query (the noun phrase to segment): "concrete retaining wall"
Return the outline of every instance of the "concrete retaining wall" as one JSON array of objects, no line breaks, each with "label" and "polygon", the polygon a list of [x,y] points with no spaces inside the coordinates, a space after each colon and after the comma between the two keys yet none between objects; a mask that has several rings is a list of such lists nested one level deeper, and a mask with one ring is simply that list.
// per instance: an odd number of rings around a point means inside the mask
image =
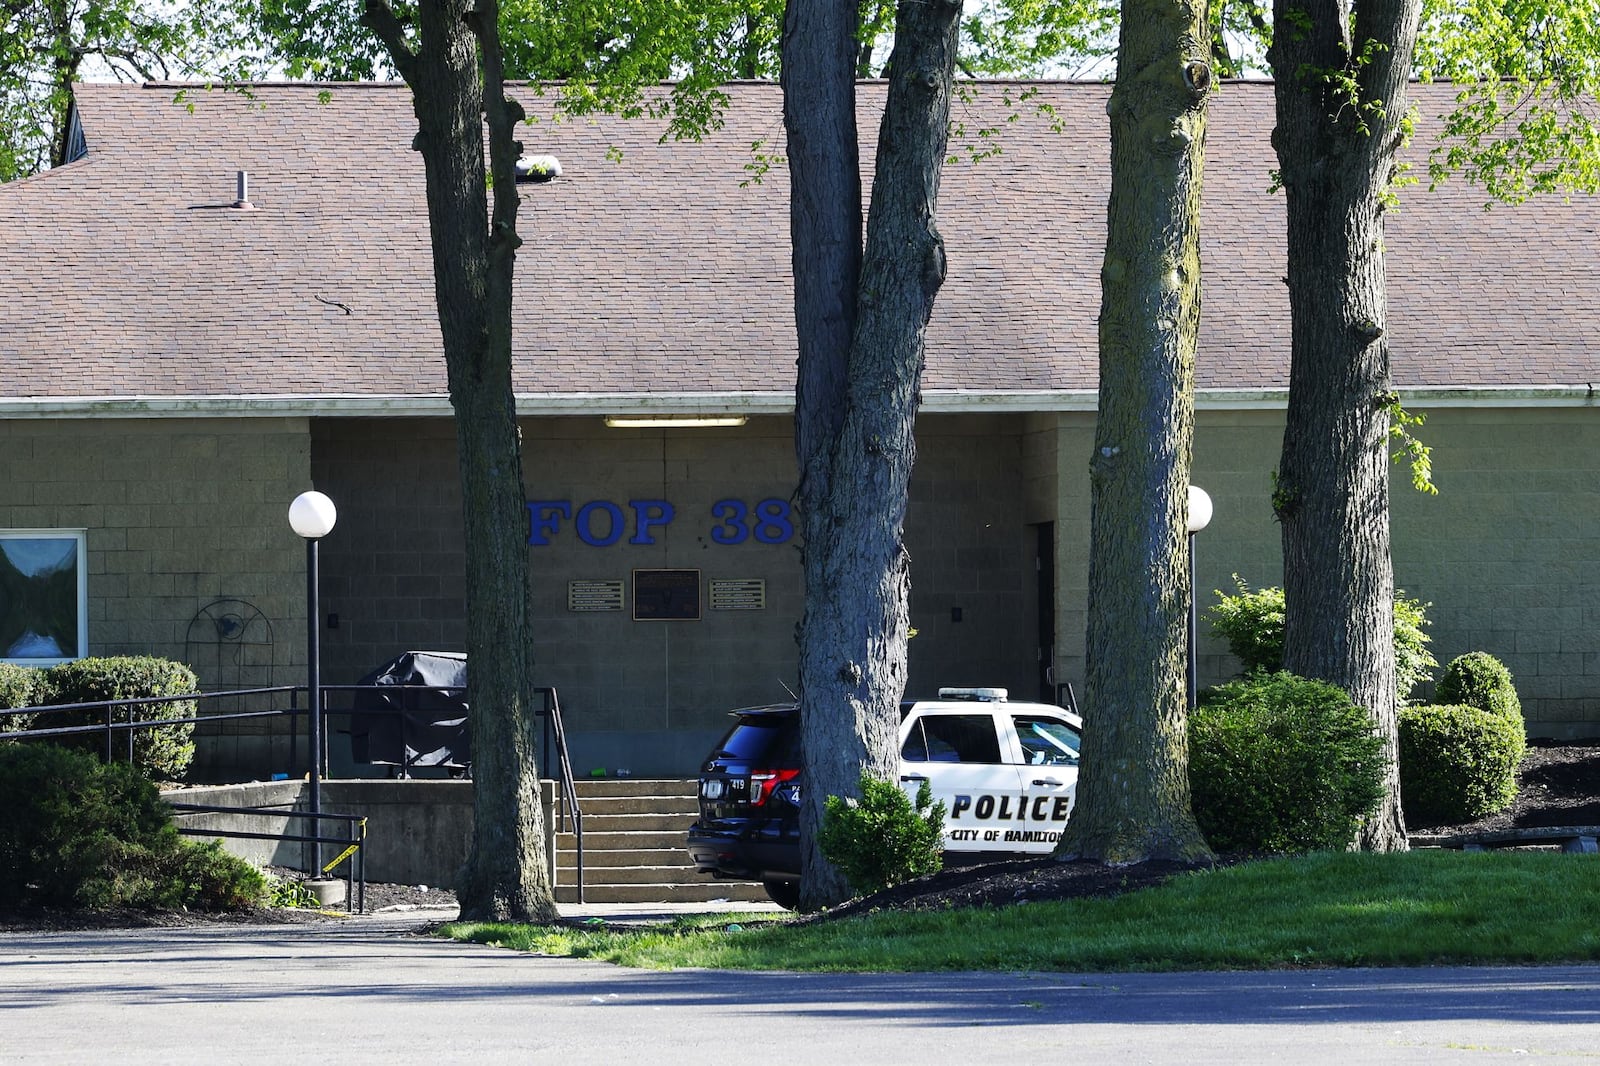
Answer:
[{"label": "concrete retaining wall", "polygon": [[[322,782],[322,811],[367,817],[365,874],[368,881],[454,887],[459,869],[465,861],[472,834],[473,782],[458,780],[335,780]],[[281,807],[284,815],[228,814],[179,814],[175,819],[181,827],[299,835],[309,835],[303,819],[293,817],[289,812],[306,810],[308,786],[300,781],[213,786],[164,792],[167,802],[234,807]],[[310,844],[223,837],[224,849],[258,864],[311,870]],[[542,782],[547,854],[554,863],[552,823],[553,782]],[[344,836],[344,823],[327,822],[325,836]],[[324,861],[330,860],[343,849],[338,845],[323,845]]]}]

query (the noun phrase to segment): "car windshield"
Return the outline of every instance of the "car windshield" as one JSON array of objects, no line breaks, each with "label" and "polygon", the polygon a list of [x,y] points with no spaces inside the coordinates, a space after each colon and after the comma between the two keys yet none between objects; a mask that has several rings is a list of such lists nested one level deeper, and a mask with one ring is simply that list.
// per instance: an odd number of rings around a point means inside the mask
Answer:
[{"label": "car windshield", "polygon": [[1015,715],[1014,722],[1025,760],[1032,765],[1069,765],[1078,763],[1080,739],[1078,732],[1066,723],[1053,718]]}]

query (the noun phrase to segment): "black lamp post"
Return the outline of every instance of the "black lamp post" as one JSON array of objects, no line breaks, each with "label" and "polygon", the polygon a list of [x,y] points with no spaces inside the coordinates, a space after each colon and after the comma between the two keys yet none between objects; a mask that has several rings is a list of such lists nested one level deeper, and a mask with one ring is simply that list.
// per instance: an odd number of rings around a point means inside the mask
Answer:
[{"label": "black lamp post", "polygon": [[1196,534],[1208,526],[1213,511],[1212,502],[1207,492],[1191,484],[1188,489],[1187,524],[1187,544],[1189,580],[1189,607],[1187,631],[1187,649],[1186,692],[1188,709],[1193,710],[1197,703],[1197,606],[1198,596],[1195,586],[1195,548]]},{"label": "black lamp post", "polygon": [[[323,723],[320,664],[318,573],[318,544],[334,527],[337,517],[336,505],[325,495],[314,490],[298,495],[289,507],[289,522],[295,533],[307,541],[307,691],[309,710],[309,743],[311,751],[309,781],[309,805],[313,836],[322,836],[320,791],[323,750]],[[310,871],[313,877],[319,876],[321,849],[318,843],[314,848],[316,870]]]}]

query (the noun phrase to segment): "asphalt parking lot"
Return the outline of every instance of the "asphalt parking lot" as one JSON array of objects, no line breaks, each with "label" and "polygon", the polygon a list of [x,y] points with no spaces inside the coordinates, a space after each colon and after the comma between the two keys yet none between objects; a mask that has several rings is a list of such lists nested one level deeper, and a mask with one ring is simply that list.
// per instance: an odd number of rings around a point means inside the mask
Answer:
[{"label": "asphalt parking lot", "polygon": [[[1526,1061],[1528,1056],[1600,1058],[1600,967],[1295,971],[1262,973],[1104,974],[972,973],[859,975],[627,970],[586,961],[546,958],[418,935],[425,914],[405,912],[317,924],[0,934],[0,1060],[24,1063],[233,1063],[322,1059],[349,1063],[549,1061],[576,1064],[775,1060],[786,1063],[1014,1063],[1048,1057],[1080,1062],[1411,1062]],[[610,916],[639,921],[648,911],[638,908]]]}]

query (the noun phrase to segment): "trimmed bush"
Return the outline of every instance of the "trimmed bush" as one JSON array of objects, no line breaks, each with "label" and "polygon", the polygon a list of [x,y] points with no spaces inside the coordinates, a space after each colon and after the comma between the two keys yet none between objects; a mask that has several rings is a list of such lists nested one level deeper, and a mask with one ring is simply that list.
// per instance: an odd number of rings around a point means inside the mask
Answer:
[{"label": "trimmed bush", "polygon": [[1525,736],[1520,715],[1513,719],[1468,704],[1422,705],[1400,709],[1398,723],[1399,761],[1403,808],[1411,825],[1436,825],[1466,822],[1506,809],[1517,794],[1516,771],[1525,750]]},{"label": "trimmed bush", "polygon": [[1364,710],[1353,705],[1346,693],[1332,685],[1281,672],[1259,673],[1212,689],[1188,719],[1189,767],[1193,811],[1211,847],[1222,852],[1287,853],[1344,848],[1354,839],[1362,820],[1376,809],[1383,796],[1384,755]]},{"label": "trimmed bush", "polygon": [[945,807],[942,802],[934,803],[928,781],[921,782],[915,804],[894,782],[877,780],[864,774],[860,780],[861,800],[829,796],[817,841],[824,856],[841,870],[854,892],[865,895],[941,869]]},{"label": "trimmed bush", "polygon": [[[37,690],[39,683],[39,670],[0,662],[0,711],[31,706],[35,704]],[[26,731],[35,715],[0,715],[0,732]]]},{"label": "trimmed bush", "polygon": [[1234,579],[1238,592],[1234,595],[1225,595],[1219,589],[1214,593],[1220,601],[1206,613],[1214,634],[1225,639],[1231,652],[1241,661],[1245,673],[1282,670],[1285,618],[1284,589],[1268,588],[1252,591],[1236,573]]},{"label": "trimmed bush", "polygon": [[1521,724],[1523,720],[1520,701],[1513,684],[1511,672],[1496,658],[1486,652],[1478,651],[1458,656],[1446,666],[1436,687],[1436,696],[1438,704],[1467,704],[1488,712],[1510,718]]},{"label": "trimmed bush", "polygon": [[[190,694],[197,691],[198,681],[192,669],[180,663],[155,657],[84,658],[47,668],[42,675],[42,693],[50,704],[69,704]],[[194,756],[193,723],[176,723],[134,731],[133,764],[152,780],[164,781],[181,779]],[[161,720],[193,717],[196,705],[191,699],[144,705],[135,709],[136,720]],[[85,712],[65,712],[47,717],[51,726],[103,724],[103,717]],[[103,753],[104,737],[98,734],[72,740],[66,746]],[[113,750],[126,751],[125,742],[120,734]]]},{"label": "trimmed bush", "polygon": [[[1213,633],[1227,641],[1230,651],[1242,662],[1244,674],[1281,670],[1283,666],[1285,618],[1284,589],[1265,588],[1254,591],[1235,573],[1236,594],[1228,595],[1216,590],[1220,602],[1208,610],[1207,615]],[[1394,603],[1394,639],[1397,699],[1402,705],[1416,685],[1430,676],[1430,671],[1438,665],[1426,646],[1432,639],[1425,633],[1427,604],[1403,597],[1397,593]]]},{"label": "trimmed bush", "polygon": [[0,905],[41,905],[93,909],[105,908],[231,910],[260,904],[265,892],[265,879],[254,866],[222,851],[216,843],[200,846],[183,841],[172,824],[170,811],[153,784],[125,763],[102,764],[92,756],[54,745],[29,743],[0,747]]}]

